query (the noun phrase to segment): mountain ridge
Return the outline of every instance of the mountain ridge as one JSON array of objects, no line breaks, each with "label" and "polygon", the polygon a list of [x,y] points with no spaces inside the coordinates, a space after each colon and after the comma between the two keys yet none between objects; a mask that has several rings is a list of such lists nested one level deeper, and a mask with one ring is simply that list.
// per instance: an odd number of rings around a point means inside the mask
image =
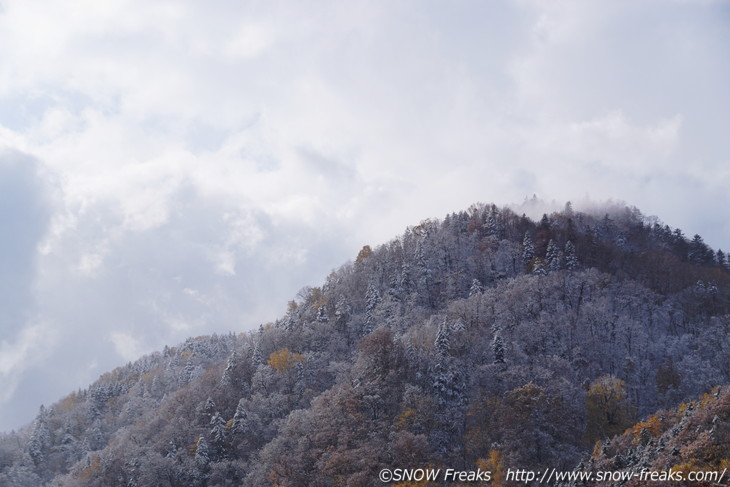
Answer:
[{"label": "mountain ridge", "polygon": [[[2,485],[187,485],[379,485],[378,468],[431,465],[539,468],[572,468],[597,442],[622,432],[641,418],[730,382],[730,343],[730,281],[725,254],[641,214],[637,208],[613,206],[600,215],[573,211],[571,204],[536,221],[505,208],[476,204],[464,211],[409,227],[403,235],[377,247],[364,246],[354,261],[334,270],[321,287],[304,287],[281,318],[249,333],[192,338],[107,373],[87,389],[70,395],[49,409],[42,408],[32,426],[0,439],[0,478]],[[600,386],[617,393],[616,404],[593,404]],[[622,412],[612,422],[599,419],[608,406]]]}]

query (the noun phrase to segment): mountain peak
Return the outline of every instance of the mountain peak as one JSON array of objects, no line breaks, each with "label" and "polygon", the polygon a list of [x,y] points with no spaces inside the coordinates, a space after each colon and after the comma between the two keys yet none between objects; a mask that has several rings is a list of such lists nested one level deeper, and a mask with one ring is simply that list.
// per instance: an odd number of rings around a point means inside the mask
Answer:
[{"label": "mountain peak", "polygon": [[282,317],[249,333],[198,337],[109,372],[89,387],[41,411],[32,425],[18,433],[1,437],[0,484],[72,486],[112,485],[195,485],[379,485],[378,472],[387,468],[443,465],[463,471],[486,467],[496,475],[505,469],[572,468],[589,455],[597,441],[612,446],[610,438],[637,424],[650,424],[659,408],[670,408],[730,382],[729,274],[724,253],[642,214],[637,209],[625,206],[583,213],[568,205],[535,219],[496,205],[475,204],[466,210],[418,223],[384,245],[363,247],[354,260],[333,271],[321,286],[303,288]]}]

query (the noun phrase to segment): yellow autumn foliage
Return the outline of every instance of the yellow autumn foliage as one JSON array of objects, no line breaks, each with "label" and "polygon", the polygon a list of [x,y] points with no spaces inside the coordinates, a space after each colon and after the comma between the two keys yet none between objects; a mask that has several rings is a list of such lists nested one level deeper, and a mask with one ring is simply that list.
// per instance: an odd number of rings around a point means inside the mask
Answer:
[{"label": "yellow autumn foliage", "polygon": [[279,373],[283,373],[293,367],[298,363],[303,361],[304,355],[290,352],[288,348],[284,348],[271,353],[267,363]]},{"label": "yellow autumn foliage", "polygon": [[505,470],[501,452],[496,449],[491,449],[488,458],[482,458],[476,461],[476,466],[482,470],[491,472],[491,481],[490,485],[493,487],[505,487]]},{"label": "yellow autumn foliage", "polygon": [[656,415],[652,415],[644,421],[639,422],[634,425],[632,429],[632,432],[634,436],[634,443],[637,443],[640,439],[642,430],[644,429],[650,433],[652,437],[658,437],[661,433],[661,419]]}]

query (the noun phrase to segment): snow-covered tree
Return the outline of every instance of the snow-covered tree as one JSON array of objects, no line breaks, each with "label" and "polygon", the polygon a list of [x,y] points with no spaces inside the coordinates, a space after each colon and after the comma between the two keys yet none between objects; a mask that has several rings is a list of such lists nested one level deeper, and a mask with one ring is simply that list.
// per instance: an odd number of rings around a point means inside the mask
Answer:
[{"label": "snow-covered tree", "polygon": [[365,297],[366,302],[365,307],[366,311],[365,316],[365,322],[364,333],[367,334],[372,332],[375,328],[376,324],[375,311],[381,300],[381,298],[377,288],[373,282],[370,282],[367,289]]},{"label": "snow-covered tree", "polygon": [[540,258],[536,258],[534,259],[533,260],[532,273],[536,275],[546,275],[547,271],[545,265],[544,260]]},{"label": "snow-covered tree", "polygon": [[226,426],[226,422],[222,416],[217,412],[215,412],[211,419],[210,424],[211,428],[210,431],[210,435],[214,442],[221,444],[225,442],[227,433]]},{"label": "snow-covered tree", "polygon": [[206,465],[210,462],[210,458],[209,447],[205,437],[201,435],[198,439],[196,443],[195,454],[195,462],[202,466]]},{"label": "snow-covered tree", "polygon": [[434,345],[435,347],[436,355],[439,357],[444,357],[448,355],[450,346],[450,328],[445,318],[440,325],[437,334]]},{"label": "snow-covered tree", "polygon": [[433,385],[434,389],[439,400],[443,403],[456,405],[464,399],[463,391],[464,381],[459,370],[454,364],[447,361],[440,361],[435,364],[433,371],[434,380]]},{"label": "snow-covered tree", "polygon": [[568,270],[573,271],[577,270],[579,267],[579,262],[576,254],[576,250],[574,245],[571,241],[567,241],[564,248],[565,266]]},{"label": "snow-covered tree", "polygon": [[328,313],[327,306],[326,304],[320,304],[317,308],[317,321],[324,323],[326,323],[329,319]]},{"label": "snow-covered tree", "polygon": [[204,405],[203,404],[202,412],[205,418],[209,420],[215,415],[217,411],[217,407],[215,403],[211,397],[208,397]]},{"label": "snow-covered tree", "polygon": [[547,271],[554,272],[560,270],[562,266],[561,256],[558,248],[553,239],[550,239],[547,248],[545,261],[547,266]]},{"label": "snow-covered tree", "polygon": [[497,238],[501,238],[502,234],[502,229],[497,219],[494,214],[489,214],[486,219],[484,226],[486,232],[489,236]]},{"label": "snow-covered tree", "polygon": [[522,260],[524,268],[528,269],[532,261],[535,256],[535,250],[533,242],[529,232],[526,232],[523,239],[522,246]]},{"label": "snow-covered tree", "polygon": [[469,292],[469,297],[471,297],[482,293],[483,292],[483,288],[481,282],[477,279],[476,278],[472,280],[472,281]]},{"label": "snow-covered tree", "polygon": [[453,331],[458,332],[464,331],[466,328],[466,326],[463,320],[459,318],[454,323],[452,327]]},{"label": "snow-covered tree", "polygon": [[501,332],[499,328],[495,329],[495,330],[491,346],[492,350],[493,358],[493,363],[497,364],[501,364],[505,363],[505,350],[504,341],[502,337]]},{"label": "snow-covered tree", "polygon": [[254,345],[251,357],[251,362],[254,367],[256,367],[263,364],[263,356],[260,345],[260,340],[256,339]]},{"label": "snow-covered tree", "polygon": [[232,385],[232,375],[235,368],[238,364],[238,359],[235,349],[229,357],[226,362],[226,366],[222,375],[221,380],[221,384],[225,387]]},{"label": "snow-covered tree", "polygon": [[401,270],[399,282],[399,287],[403,292],[408,293],[412,291],[414,284],[412,275],[411,266],[406,262],[404,262],[401,267]]},{"label": "snow-covered tree", "polygon": [[417,352],[412,339],[413,338],[409,337],[405,339],[405,348],[406,356],[409,362],[414,363],[417,357]]},{"label": "snow-covered tree", "polygon": [[51,436],[48,424],[48,413],[45,407],[41,404],[37,417],[33,424],[33,428],[27,444],[27,451],[35,464],[37,465],[43,462],[51,443]]},{"label": "snow-covered tree", "polygon": [[195,378],[196,374],[196,367],[193,361],[191,355],[186,362],[184,369],[183,382],[190,382]]},{"label": "snow-covered tree", "polygon": [[352,311],[347,300],[344,296],[340,296],[335,304],[334,313],[336,319],[338,323],[342,323],[346,322],[349,318]]},{"label": "snow-covered tree", "polygon": [[245,400],[243,398],[239,400],[233,419],[232,429],[238,433],[245,433],[248,431],[249,423],[248,414],[246,410],[245,404]]},{"label": "snow-covered tree", "polygon": [[30,466],[20,463],[11,464],[11,465],[0,474],[0,485],[10,487],[35,487],[43,485],[43,481]]}]

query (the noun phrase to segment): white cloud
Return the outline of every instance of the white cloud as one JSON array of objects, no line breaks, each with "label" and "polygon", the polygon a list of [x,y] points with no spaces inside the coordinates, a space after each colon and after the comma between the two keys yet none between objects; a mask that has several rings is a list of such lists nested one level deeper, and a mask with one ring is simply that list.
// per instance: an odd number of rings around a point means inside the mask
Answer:
[{"label": "white cloud", "polygon": [[[721,219],[703,217],[730,203],[725,128],[728,124],[727,10],[721,3],[533,1],[465,2],[454,4],[339,2],[199,3],[185,0],[148,3],[137,0],[47,2],[7,0],[0,15],[0,145],[37,156],[52,186],[16,185],[41,202],[40,193],[53,193],[48,211],[27,219],[37,224],[15,248],[26,265],[11,278],[23,277],[12,310],[42,317],[59,340],[42,345],[50,363],[64,363],[75,382],[46,388],[48,396],[10,399],[34,404],[83,385],[95,374],[143,352],[181,341],[189,335],[250,328],[278,316],[299,287],[316,283],[365,244],[383,242],[417,221],[463,208],[477,200],[511,203],[533,193],[561,201],[590,195],[628,201],[719,246],[730,239],[730,226]],[[21,382],[42,371],[30,368],[13,376]],[[21,326],[0,336],[9,343],[16,341]],[[78,358],[62,360],[73,347]]]},{"label": "white cloud", "polygon": [[47,354],[47,350],[53,347],[55,343],[55,331],[46,324],[38,323],[23,328],[16,338],[10,341],[4,339],[0,341],[0,404],[8,401],[12,398],[19,381],[23,379],[23,372],[29,368],[37,366],[43,363]]},{"label": "white cloud", "polygon": [[224,51],[226,55],[234,59],[243,58],[252,58],[261,55],[265,50],[273,41],[274,36],[270,27],[263,24],[243,24],[237,31],[224,45]]},{"label": "white cloud", "polygon": [[111,333],[109,337],[114,346],[116,351],[124,360],[129,361],[135,360],[143,355],[152,351],[150,347],[143,344],[136,338],[128,333],[116,331]]},{"label": "white cloud", "polygon": [[532,127],[532,133],[528,133],[533,145],[534,156],[553,157],[557,160],[561,159],[572,165],[583,163],[591,164],[600,163],[627,174],[641,175],[662,169],[674,152],[680,135],[681,117],[677,116],[667,119],[661,119],[647,126],[642,126],[632,123],[620,112],[616,111],[594,119],[564,124]]},{"label": "white cloud", "polygon": [[98,272],[102,266],[103,262],[103,256],[99,253],[94,253],[90,254],[85,254],[81,256],[78,266],[78,270],[83,274],[87,275],[92,276],[98,275]]}]

